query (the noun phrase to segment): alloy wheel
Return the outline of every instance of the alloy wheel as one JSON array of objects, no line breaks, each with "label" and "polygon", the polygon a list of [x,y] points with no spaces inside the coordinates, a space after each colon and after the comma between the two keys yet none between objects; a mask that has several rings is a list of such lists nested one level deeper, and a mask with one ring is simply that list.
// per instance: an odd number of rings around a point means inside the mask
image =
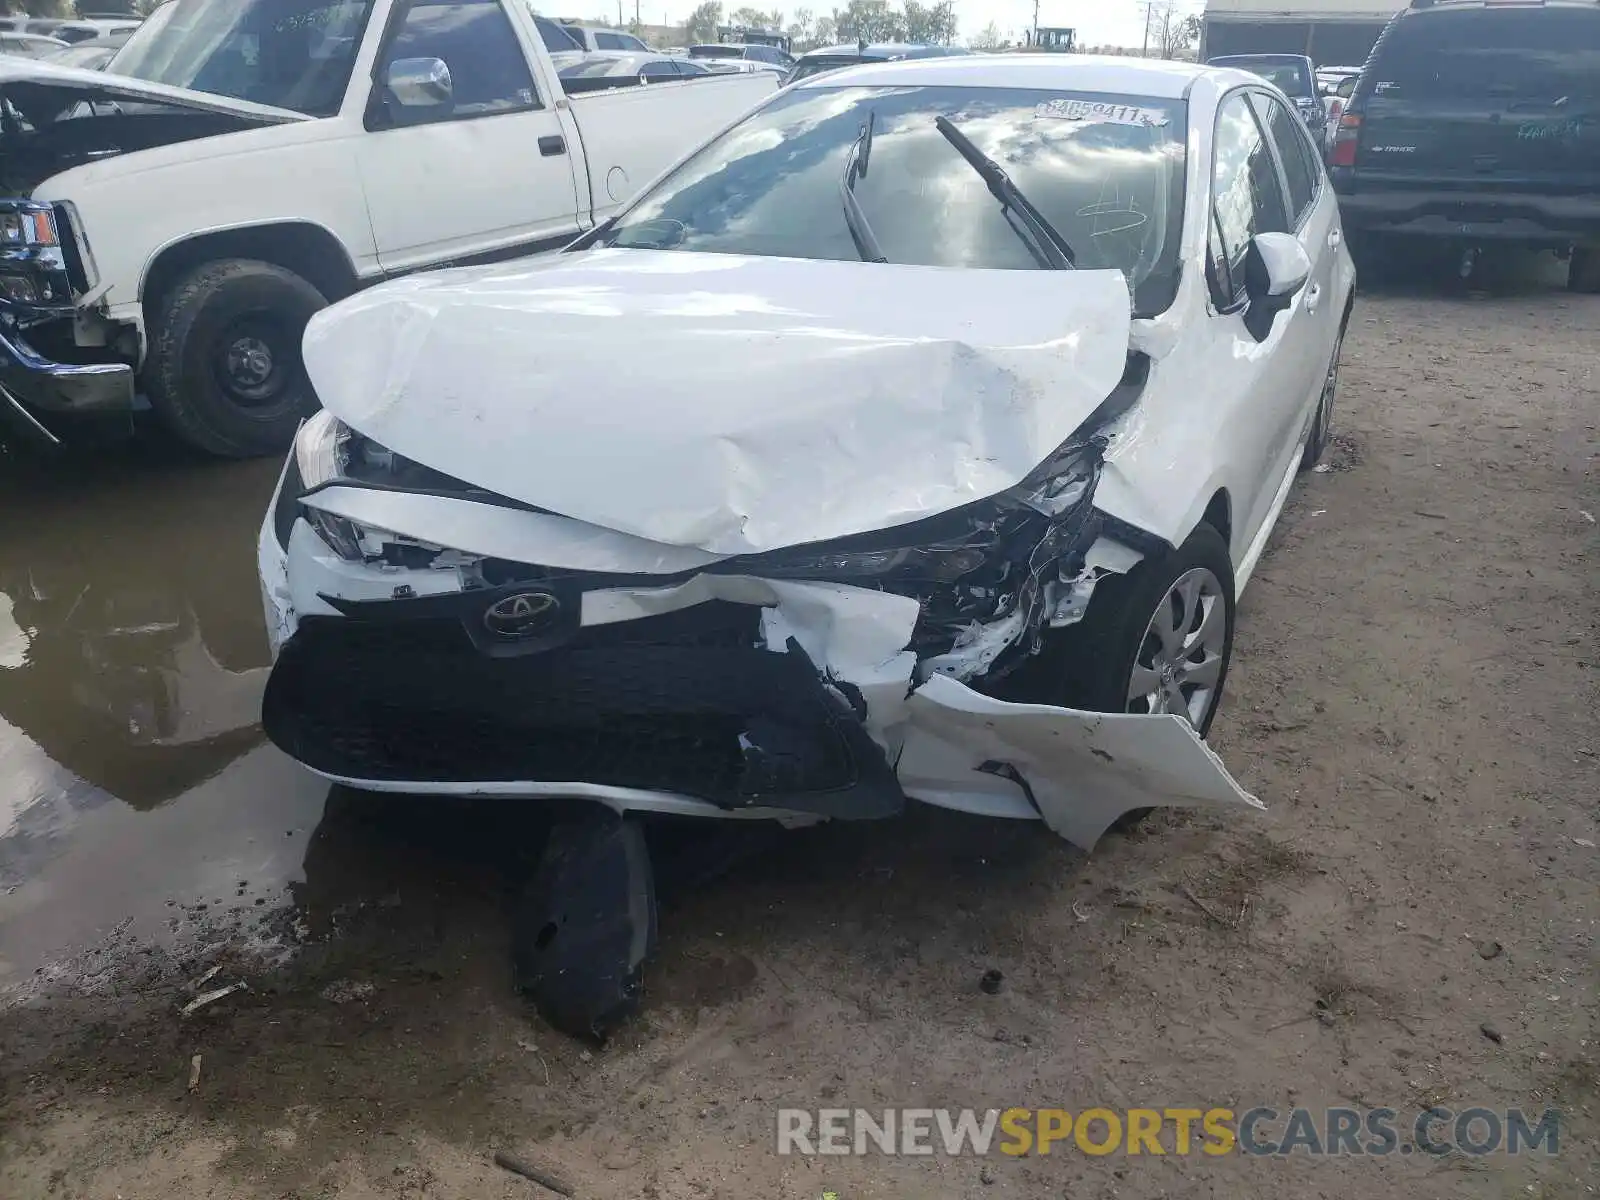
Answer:
[{"label": "alloy wheel", "polygon": [[1182,716],[1197,729],[1203,729],[1216,702],[1228,651],[1227,602],[1220,579],[1206,567],[1194,567],[1181,574],[1166,591],[1152,616],[1135,657],[1127,694],[1127,712],[1142,714],[1168,713]]}]

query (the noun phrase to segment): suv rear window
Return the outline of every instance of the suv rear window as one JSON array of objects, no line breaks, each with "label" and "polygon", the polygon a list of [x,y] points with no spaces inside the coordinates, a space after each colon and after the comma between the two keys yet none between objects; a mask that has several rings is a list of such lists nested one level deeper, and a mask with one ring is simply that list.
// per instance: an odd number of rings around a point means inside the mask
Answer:
[{"label": "suv rear window", "polygon": [[1419,13],[1401,18],[1389,32],[1370,71],[1374,94],[1421,98],[1452,98],[1497,96],[1550,98],[1600,95],[1600,5],[1580,7],[1490,8]]}]

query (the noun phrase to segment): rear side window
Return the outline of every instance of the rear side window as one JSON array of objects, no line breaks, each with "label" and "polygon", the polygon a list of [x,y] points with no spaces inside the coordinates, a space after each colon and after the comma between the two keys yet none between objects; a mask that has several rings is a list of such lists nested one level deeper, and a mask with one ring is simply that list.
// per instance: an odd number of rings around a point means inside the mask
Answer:
[{"label": "rear side window", "polygon": [[1289,224],[1296,227],[1304,220],[1315,199],[1320,179],[1320,172],[1306,136],[1303,123],[1279,101],[1261,94],[1252,95],[1252,103],[1264,126],[1269,130],[1283,164],[1289,192]]},{"label": "rear side window", "polygon": [[1243,293],[1244,263],[1253,238],[1264,232],[1289,232],[1286,207],[1272,153],[1243,92],[1231,95],[1218,111],[1213,172],[1213,214],[1217,238],[1213,251],[1218,257],[1215,274],[1226,290],[1219,299],[1224,307]]},{"label": "rear side window", "polygon": [[1545,98],[1600,96],[1600,6],[1577,7],[1491,8],[1414,14],[1402,17],[1389,31],[1369,72],[1373,95],[1411,98],[1460,98],[1494,96]]}]

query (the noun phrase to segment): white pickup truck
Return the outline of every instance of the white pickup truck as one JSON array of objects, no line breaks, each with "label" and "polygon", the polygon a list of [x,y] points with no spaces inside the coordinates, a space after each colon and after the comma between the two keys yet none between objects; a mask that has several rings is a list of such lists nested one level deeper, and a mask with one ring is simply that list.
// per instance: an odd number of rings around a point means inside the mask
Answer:
[{"label": "white pickup truck", "polygon": [[178,437],[212,454],[241,457],[282,450],[317,402],[300,360],[300,335],[313,312],[371,283],[415,270],[554,249],[602,220],[649,180],[776,89],[773,76],[726,76],[566,95],[549,51],[527,0],[171,0],[149,18],[104,74],[0,58],[0,376],[0,417],[52,443],[79,418],[112,418],[123,428],[146,402]]}]

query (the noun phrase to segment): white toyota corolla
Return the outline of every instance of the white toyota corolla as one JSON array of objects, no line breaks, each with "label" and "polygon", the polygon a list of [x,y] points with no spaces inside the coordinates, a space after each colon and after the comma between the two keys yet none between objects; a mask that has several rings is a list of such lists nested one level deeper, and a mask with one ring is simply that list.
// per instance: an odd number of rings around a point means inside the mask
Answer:
[{"label": "white toyota corolla", "polygon": [[313,319],[303,357],[325,411],[302,428],[259,542],[263,589],[276,660],[263,707],[270,738],[316,773],[363,789],[588,800],[617,812],[814,820],[893,816],[909,799],[998,817],[1033,818],[1086,847],[1124,814],[1167,803],[1256,807],[1201,741],[1217,709],[1233,644],[1235,607],[1297,475],[1326,445],[1355,275],[1317,148],[1284,96],[1254,75],[1173,64],[1058,56],[927,59],[838,71],[784,90],[674,167],[612,220],[555,257],[406,278],[357,295]]}]

